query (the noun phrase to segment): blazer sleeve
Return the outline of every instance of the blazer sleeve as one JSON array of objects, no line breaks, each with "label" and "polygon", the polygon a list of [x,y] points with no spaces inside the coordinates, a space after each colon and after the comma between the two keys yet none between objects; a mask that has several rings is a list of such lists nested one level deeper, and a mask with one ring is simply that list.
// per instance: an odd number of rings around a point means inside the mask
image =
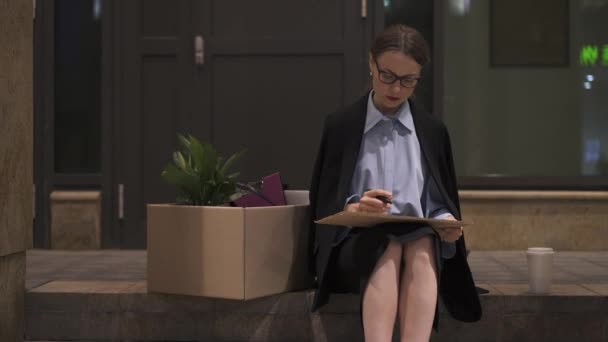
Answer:
[{"label": "blazer sleeve", "polygon": [[[480,320],[482,315],[482,309],[480,301],[469,266],[466,260],[467,256],[465,240],[464,234],[461,238],[456,241],[456,254],[453,258],[444,260],[444,265],[442,269],[441,281],[439,290],[445,306],[452,316],[459,320],[467,322],[475,322]],[[460,206],[456,176],[450,138],[447,130],[444,126],[444,152],[446,172],[445,180],[446,189],[457,210],[455,214],[457,219],[461,220]]]},{"label": "blazer sleeve", "polygon": [[312,178],[310,184],[309,194],[310,216],[308,238],[309,269],[313,274],[316,273],[315,266],[315,256],[316,252],[315,243],[315,222],[317,213],[319,186],[323,166],[325,158],[325,154],[327,142],[327,118],[324,123],[321,138],[316,157],[312,173]]},{"label": "blazer sleeve", "polygon": [[449,193],[449,196],[457,210],[457,213],[453,213],[456,219],[460,220],[462,219],[459,199],[458,190],[457,180],[454,163],[450,137],[446,126],[443,124],[444,138],[444,151],[447,174],[443,177],[446,185],[446,189]]}]

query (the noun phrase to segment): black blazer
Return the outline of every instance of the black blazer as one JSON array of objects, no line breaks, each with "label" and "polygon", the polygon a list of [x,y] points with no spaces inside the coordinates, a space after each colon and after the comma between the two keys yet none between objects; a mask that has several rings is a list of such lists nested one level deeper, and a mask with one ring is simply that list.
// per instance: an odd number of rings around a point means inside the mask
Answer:
[{"label": "black blazer", "polygon": [[[310,263],[317,277],[318,287],[313,305],[313,311],[328,302],[330,290],[325,277],[331,270],[332,251],[347,228],[338,226],[316,225],[313,221],[341,211],[349,194],[350,186],[362,140],[366,117],[368,94],[352,105],[326,117],[321,140],[313,172],[310,191],[311,223],[311,232],[309,244],[311,258]],[[423,157],[429,169],[429,175],[433,177],[445,202],[457,219],[461,219],[456,179],[449,136],[445,125],[439,120],[433,117],[410,101],[411,110]],[[445,261],[440,277],[439,292],[447,309],[455,319],[471,322],[478,321],[481,317],[481,306],[466,257],[464,236],[457,241],[457,254],[452,258]]]}]

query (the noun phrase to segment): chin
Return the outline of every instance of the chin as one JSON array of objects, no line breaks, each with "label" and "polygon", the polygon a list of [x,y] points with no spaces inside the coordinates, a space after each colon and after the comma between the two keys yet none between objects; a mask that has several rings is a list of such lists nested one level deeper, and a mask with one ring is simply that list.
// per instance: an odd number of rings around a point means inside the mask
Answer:
[{"label": "chin", "polygon": [[400,107],[405,101],[405,100],[401,101],[395,102],[390,102],[385,104],[386,108],[392,109],[396,109]]}]

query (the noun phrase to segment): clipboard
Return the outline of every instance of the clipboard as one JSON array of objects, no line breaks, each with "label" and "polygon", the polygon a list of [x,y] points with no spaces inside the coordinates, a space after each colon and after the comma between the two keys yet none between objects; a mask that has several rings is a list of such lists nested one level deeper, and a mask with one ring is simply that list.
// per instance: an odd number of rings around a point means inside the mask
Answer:
[{"label": "clipboard", "polygon": [[357,212],[349,212],[343,211],[316,221],[314,223],[325,225],[332,225],[356,227],[372,227],[379,224],[386,223],[427,223],[433,228],[458,228],[464,226],[471,225],[471,222],[463,221],[457,221],[438,219],[423,218],[403,215],[392,215],[379,213]]}]

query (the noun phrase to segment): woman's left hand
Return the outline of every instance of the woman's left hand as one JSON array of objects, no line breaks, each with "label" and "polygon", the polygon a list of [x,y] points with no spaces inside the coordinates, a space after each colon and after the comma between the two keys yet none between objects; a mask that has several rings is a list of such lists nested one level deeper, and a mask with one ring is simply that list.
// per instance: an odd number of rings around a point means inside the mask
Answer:
[{"label": "woman's left hand", "polygon": [[[440,236],[443,241],[450,242],[454,242],[458,240],[463,234],[463,227],[457,227],[451,228],[438,228],[436,229]],[[456,219],[451,215],[442,219],[447,220],[456,221]]]}]

